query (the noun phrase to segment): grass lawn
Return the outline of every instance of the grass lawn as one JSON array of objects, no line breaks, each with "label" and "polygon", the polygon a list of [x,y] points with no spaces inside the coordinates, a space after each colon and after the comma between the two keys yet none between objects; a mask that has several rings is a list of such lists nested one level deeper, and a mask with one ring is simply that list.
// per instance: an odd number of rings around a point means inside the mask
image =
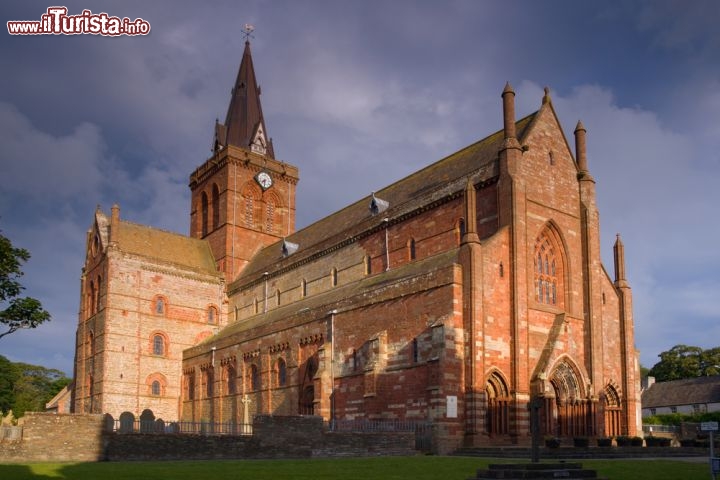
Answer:
[{"label": "grass lawn", "polygon": [[[249,479],[277,479],[312,480],[335,479],[349,480],[398,479],[429,480],[464,480],[474,475],[477,469],[484,468],[490,463],[512,463],[514,460],[465,457],[416,456],[411,457],[354,458],[342,459],[208,461],[179,462],[71,463],[0,464],[0,479],[9,480],[41,479],[96,480],[142,480],[169,479],[176,480]],[[596,469],[599,475],[612,480],[680,480],[707,479],[710,475],[708,462],[697,463],[667,460],[582,460],[584,467]]]}]

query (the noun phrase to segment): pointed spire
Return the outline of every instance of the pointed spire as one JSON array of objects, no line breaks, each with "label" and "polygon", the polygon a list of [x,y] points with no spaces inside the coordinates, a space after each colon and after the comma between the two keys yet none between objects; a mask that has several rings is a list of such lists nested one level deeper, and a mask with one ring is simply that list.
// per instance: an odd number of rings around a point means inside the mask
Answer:
[{"label": "pointed spire", "polygon": [[507,82],[502,94],[503,102],[504,130],[504,138],[516,138],[515,117],[515,105],[514,100],[515,94],[509,82]]},{"label": "pointed spire", "polygon": [[576,148],[576,156],[580,175],[581,174],[587,174],[588,172],[586,144],[586,130],[581,121],[578,121],[576,128],[574,131]]},{"label": "pointed spire", "polygon": [[267,134],[261,107],[260,96],[261,92],[256,80],[249,43],[246,39],[242,60],[234,86],[224,125],[217,124],[215,130],[216,140],[220,147],[227,145],[233,145],[243,148],[250,149],[255,152],[274,158],[272,143]]},{"label": "pointed spire", "polygon": [[616,236],[616,240],[615,244],[613,248],[614,252],[615,280],[615,285],[618,287],[628,287],[625,274],[625,260],[624,245],[621,240],[619,232]]},{"label": "pointed spire", "polygon": [[116,203],[112,205],[111,210],[110,239],[109,239],[110,243],[116,243],[118,239],[118,233],[120,218],[120,206]]},{"label": "pointed spire", "polygon": [[479,237],[477,233],[476,208],[476,192],[475,187],[471,179],[468,178],[465,191],[465,232],[461,240],[462,243],[479,243]]}]

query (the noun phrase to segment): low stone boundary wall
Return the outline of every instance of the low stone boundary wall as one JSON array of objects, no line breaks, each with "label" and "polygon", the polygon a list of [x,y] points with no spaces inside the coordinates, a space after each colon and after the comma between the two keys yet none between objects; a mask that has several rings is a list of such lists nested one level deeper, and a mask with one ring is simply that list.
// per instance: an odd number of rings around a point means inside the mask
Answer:
[{"label": "low stone boundary wall", "polygon": [[0,462],[30,462],[45,461],[64,462],[148,460],[196,460],[229,459],[294,458],[360,456],[414,455],[415,435],[411,432],[354,433],[326,431],[321,417],[308,416],[287,417],[269,416],[257,416],[253,422],[253,436],[178,434],[116,433],[104,431],[104,415],[88,415],[34,413],[25,415],[22,441],[0,441]]}]

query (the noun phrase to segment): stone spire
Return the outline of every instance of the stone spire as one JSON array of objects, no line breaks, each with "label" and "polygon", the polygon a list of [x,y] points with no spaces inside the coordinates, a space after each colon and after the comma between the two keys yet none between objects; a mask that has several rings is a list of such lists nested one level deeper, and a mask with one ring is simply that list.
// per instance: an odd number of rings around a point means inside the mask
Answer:
[{"label": "stone spire", "polygon": [[475,187],[471,179],[468,179],[465,192],[465,231],[461,241],[464,243],[479,243],[479,237],[477,232],[476,209],[476,192]]},{"label": "stone spire", "polygon": [[578,179],[588,179],[592,180],[588,169],[586,143],[586,130],[581,121],[578,121],[576,128],[574,132],[575,137],[576,155],[578,170]]},{"label": "stone spire", "polygon": [[227,145],[232,145],[250,150],[274,159],[272,142],[267,133],[261,106],[260,97],[261,91],[256,81],[250,48],[250,43],[246,40],[242,59],[235,84],[232,90],[232,94],[224,125],[216,122],[214,151],[216,151]]},{"label": "stone spire", "polygon": [[503,103],[504,134],[504,139],[512,138],[516,138],[515,113],[515,103],[514,101],[515,93],[508,81],[502,93]]},{"label": "stone spire", "polygon": [[624,245],[621,240],[620,235],[621,234],[617,234],[617,238],[613,249],[614,251],[615,280],[615,285],[618,287],[628,287],[627,282],[625,274],[625,258]]}]

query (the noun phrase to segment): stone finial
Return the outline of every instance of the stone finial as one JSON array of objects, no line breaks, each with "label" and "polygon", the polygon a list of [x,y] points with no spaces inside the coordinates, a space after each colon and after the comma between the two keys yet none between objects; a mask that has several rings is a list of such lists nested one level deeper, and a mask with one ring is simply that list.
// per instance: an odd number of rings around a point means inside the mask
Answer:
[{"label": "stone finial", "polygon": [[110,236],[109,240],[111,244],[117,242],[120,217],[120,207],[116,202],[111,208],[111,213]]},{"label": "stone finial", "polygon": [[576,148],[576,156],[579,173],[584,175],[588,173],[586,142],[586,130],[581,121],[578,121],[577,125],[574,131]]},{"label": "stone finial", "polygon": [[544,87],[544,95],[542,100],[542,104],[544,104],[551,103],[550,90],[548,86]]},{"label": "stone finial", "polygon": [[515,93],[508,81],[502,93],[503,103],[504,131],[504,138],[516,138],[515,119],[515,103],[514,101]]}]

